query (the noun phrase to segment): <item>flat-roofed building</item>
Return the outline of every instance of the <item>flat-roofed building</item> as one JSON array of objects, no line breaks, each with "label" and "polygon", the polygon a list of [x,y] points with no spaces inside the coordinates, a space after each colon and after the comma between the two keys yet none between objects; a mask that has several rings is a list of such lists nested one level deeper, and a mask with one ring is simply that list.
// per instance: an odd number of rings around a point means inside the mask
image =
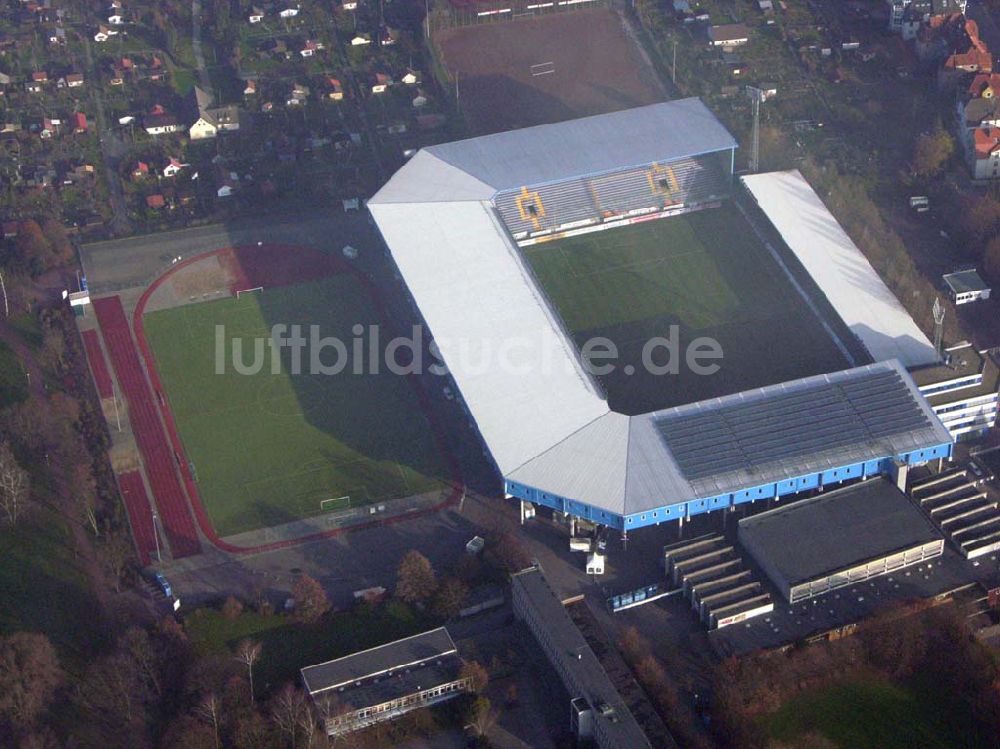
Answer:
[{"label": "flat-roofed building", "polygon": [[301,674],[304,687],[324,718],[326,733],[331,736],[340,735],[393,719],[413,710],[431,706],[453,698],[471,689],[470,679],[462,677],[462,660],[450,635],[444,626],[436,629],[323,663],[303,668]]},{"label": "flat-roofed building", "polygon": [[963,341],[945,349],[944,363],[914,369],[911,374],[920,391],[941,421],[955,439],[969,439],[980,436],[995,425],[998,411],[998,389],[1000,385],[1000,368],[990,353],[977,350],[970,342]]},{"label": "flat-roofed building", "polygon": [[990,299],[991,288],[982,278],[975,269],[945,274],[942,278],[948,289],[953,302],[957,305]]},{"label": "flat-roofed building", "polygon": [[570,709],[571,724],[578,739],[591,740],[602,749],[651,749],[651,744],[634,716],[626,705],[593,651],[538,567],[532,567],[514,575],[512,579],[512,596],[514,613],[529,628],[563,683],[571,698]]},{"label": "flat-roofed building", "polygon": [[893,484],[882,478],[876,478],[808,499],[796,502],[741,520],[738,527],[738,540],[788,601],[794,603],[940,556],[944,547],[944,538],[922,512]]}]

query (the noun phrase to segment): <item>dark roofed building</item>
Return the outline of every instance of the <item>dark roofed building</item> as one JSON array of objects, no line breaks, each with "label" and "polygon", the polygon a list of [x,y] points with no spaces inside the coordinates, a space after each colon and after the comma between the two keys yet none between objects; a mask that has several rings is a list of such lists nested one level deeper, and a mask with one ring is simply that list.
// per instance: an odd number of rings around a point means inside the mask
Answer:
[{"label": "dark roofed building", "polygon": [[943,552],[944,540],[919,508],[895,486],[884,478],[876,478],[808,499],[799,501],[741,520],[738,527],[738,540],[788,601],[794,603],[940,556]]},{"label": "dark roofed building", "polygon": [[301,674],[306,691],[326,716],[325,729],[330,736],[345,734],[381,722],[394,719],[410,711],[443,702],[471,690],[469,679],[462,676],[462,662],[452,638],[444,627],[436,629],[320,664],[303,668]]}]

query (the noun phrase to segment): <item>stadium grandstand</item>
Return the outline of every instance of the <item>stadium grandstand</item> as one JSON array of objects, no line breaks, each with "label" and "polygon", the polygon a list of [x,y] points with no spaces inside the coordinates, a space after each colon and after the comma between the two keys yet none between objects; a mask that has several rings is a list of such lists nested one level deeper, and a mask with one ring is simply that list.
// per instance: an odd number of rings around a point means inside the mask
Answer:
[{"label": "stadium grandstand", "polygon": [[[951,457],[952,439],[897,357],[881,355],[890,345],[859,359],[834,339],[848,328],[832,309],[824,319],[783,264],[796,262],[787,247],[782,259],[732,203],[735,140],[698,99],[686,99],[423,148],[368,203],[369,210],[500,473],[509,497],[625,531],[892,472],[900,465]],[[605,329],[589,324],[594,307],[615,316],[608,327],[647,337],[673,321],[715,319],[713,333],[735,324],[751,352],[734,350],[731,367],[751,371],[752,379],[701,377],[689,390],[683,379],[660,383],[664,403],[641,413],[612,408],[604,383],[586,366],[578,333]],[[660,256],[642,257],[621,274],[624,291],[609,305],[609,276],[617,267],[598,267],[611,242],[571,248],[561,241],[570,236],[625,237],[639,226],[680,226],[673,239],[653,241],[654,249],[674,241],[688,244]],[[555,302],[559,289],[541,281],[525,254],[550,250],[567,256],[554,283],[589,274],[595,278],[577,310]],[[801,307],[771,307],[767,319],[753,320],[753,311],[783,295]],[[812,317],[809,331],[781,329],[782,320]],[[681,305],[660,316],[639,319],[643,310],[667,303]],[[835,355],[814,356],[818,344],[833,350]],[[884,330],[884,322],[868,319],[871,330]],[[712,247],[727,246],[728,255],[712,255]],[[754,338],[775,329],[779,339]],[[782,368],[781,360],[797,362],[798,369]],[[636,255],[634,246],[614,251]],[[567,319],[582,309],[577,325]],[[642,286],[655,272],[658,282]]]}]

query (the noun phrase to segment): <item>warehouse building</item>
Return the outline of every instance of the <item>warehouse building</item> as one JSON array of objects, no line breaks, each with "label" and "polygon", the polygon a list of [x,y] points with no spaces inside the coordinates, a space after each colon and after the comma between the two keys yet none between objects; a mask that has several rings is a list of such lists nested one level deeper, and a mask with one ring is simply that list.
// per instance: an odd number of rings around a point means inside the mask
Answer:
[{"label": "warehouse building", "polygon": [[325,730],[329,736],[341,735],[385,721],[392,720],[412,710],[431,706],[451,699],[471,689],[469,679],[462,676],[462,662],[451,636],[443,626],[436,629],[320,664],[301,669],[301,678],[306,691],[325,721]]},{"label": "warehouse building", "polygon": [[738,527],[738,538],[741,545],[753,558],[788,602],[794,603],[941,556],[945,540],[920,510],[893,484],[882,478],[874,479],[800,501],[741,520]]}]

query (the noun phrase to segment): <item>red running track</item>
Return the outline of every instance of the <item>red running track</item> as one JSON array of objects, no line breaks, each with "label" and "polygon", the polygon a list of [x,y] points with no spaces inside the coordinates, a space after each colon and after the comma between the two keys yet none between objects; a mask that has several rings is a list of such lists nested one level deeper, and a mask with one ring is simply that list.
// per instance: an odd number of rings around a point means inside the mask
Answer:
[{"label": "red running track", "polygon": [[136,470],[116,475],[128,515],[133,535],[142,566],[150,565],[151,553],[156,550],[155,532],[149,500],[140,471]]},{"label": "red running track", "polygon": [[94,300],[93,304],[116,375],[129,405],[129,419],[144,461],[146,472],[174,558],[179,558],[200,553],[201,549],[196,530],[186,498],[177,475],[176,455],[168,443],[154,403],[152,394],[139,360],[120,298],[115,296]]},{"label": "red running track", "polygon": [[100,399],[113,397],[113,389],[112,382],[105,357],[101,347],[97,331],[92,329],[82,332],[83,343]]}]

